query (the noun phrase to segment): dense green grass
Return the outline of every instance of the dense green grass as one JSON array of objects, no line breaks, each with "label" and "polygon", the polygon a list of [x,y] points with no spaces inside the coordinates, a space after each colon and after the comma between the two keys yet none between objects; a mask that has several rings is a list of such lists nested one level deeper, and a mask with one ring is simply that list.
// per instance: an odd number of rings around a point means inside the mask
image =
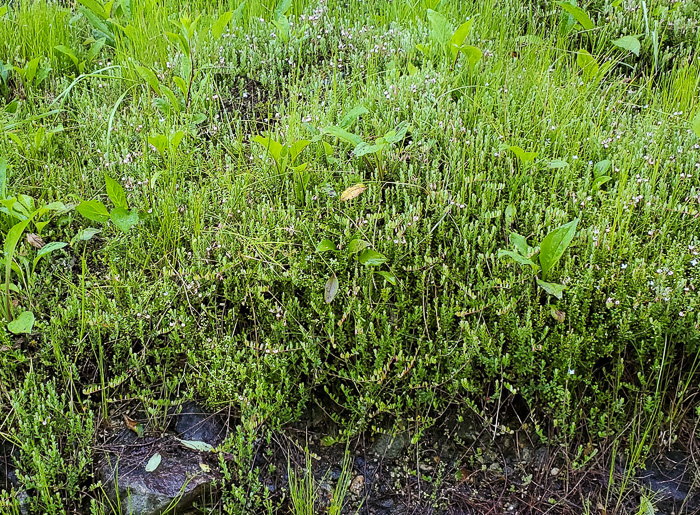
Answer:
[{"label": "dense green grass", "polygon": [[[623,451],[638,459],[663,438],[674,439],[681,419],[697,417],[700,265],[700,128],[693,131],[700,81],[700,6],[695,2],[593,2],[583,6],[596,26],[587,31],[552,1],[489,1],[295,2],[287,12],[291,27],[286,41],[273,2],[193,2],[117,1],[105,22],[75,2],[16,1],[0,19],[1,97],[0,154],[9,163],[4,199],[28,194],[38,206],[62,201],[66,208],[44,214],[26,229],[49,242],[71,242],[40,260],[34,272],[10,273],[12,316],[30,310],[37,317],[30,335],[17,336],[0,326],[0,435],[19,445],[22,482],[37,490],[35,509],[60,514],[99,498],[99,490],[89,492],[93,431],[121,396],[137,399],[156,422],[171,401],[196,395],[215,407],[230,407],[240,419],[240,434],[226,445],[243,465],[256,432],[297,420],[311,403],[321,404],[348,434],[389,424],[410,428],[416,436],[449,409],[459,416],[476,414],[498,434],[514,399],[529,406],[528,424],[544,439],[571,445],[617,438]],[[512,233],[523,235],[534,248],[552,229],[579,218],[574,239],[546,280],[567,286],[560,300],[537,287],[532,269],[497,254],[514,248]],[[118,180],[140,220],[126,232],[112,222],[93,222],[72,208],[95,198],[112,210],[104,176]],[[407,136],[374,155],[354,156],[352,146],[320,130],[337,125],[358,105],[367,111],[345,127],[370,143],[406,121]],[[465,43],[480,50],[476,64],[435,44],[426,11],[439,10],[454,28],[473,18]],[[311,140],[293,165],[309,163],[304,171],[279,166],[253,137],[263,134],[286,145]],[[179,17],[202,14],[188,56],[166,32],[179,32]],[[250,501],[235,471],[227,471],[224,501],[232,513]],[[387,259],[379,266],[366,266],[347,250],[356,238]],[[13,258],[18,267],[30,266],[38,251],[23,236]],[[7,200],[0,216],[2,239],[21,218]],[[211,32],[212,21],[228,10],[237,12],[220,39]],[[640,42],[639,56],[610,43],[630,34]],[[368,188],[349,202],[339,199],[345,189],[361,182]],[[338,294],[326,304],[323,289],[334,275],[338,281]],[[40,73],[31,81],[20,69],[37,56]],[[537,154],[534,160],[518,157],[512,146]],[[318,251],[325,238],[340,250]],[[586,68],[582,49],[598,62]],[[83,242],[89,227],[102,231]],[[71,48],[75,61],[55,48]],[[593,77],[591,66],[610,67]]]}]

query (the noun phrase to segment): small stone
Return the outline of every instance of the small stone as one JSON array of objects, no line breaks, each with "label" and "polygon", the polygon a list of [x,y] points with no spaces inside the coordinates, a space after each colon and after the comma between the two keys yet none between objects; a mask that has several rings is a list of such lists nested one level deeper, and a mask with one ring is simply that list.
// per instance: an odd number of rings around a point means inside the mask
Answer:
[{"label": "small stone", "polygon": [[357,475],[352,481],[349,488],[352,494],[359,496],[362,494],[364,485],[364,479],[365,479],[363,475]]},{"label": "small stone", "polygon": [[378,456],[388,459],[393,460],[400,458],[410,441],[410,437],[405,433],[394,436],[387,434],[378,434],[371,450]]},{"label": "small stone", "polygon": [[554,476],[558,475],[560,471],[557,467],[555,467],[551,469],[550,472],[551,475]]}]

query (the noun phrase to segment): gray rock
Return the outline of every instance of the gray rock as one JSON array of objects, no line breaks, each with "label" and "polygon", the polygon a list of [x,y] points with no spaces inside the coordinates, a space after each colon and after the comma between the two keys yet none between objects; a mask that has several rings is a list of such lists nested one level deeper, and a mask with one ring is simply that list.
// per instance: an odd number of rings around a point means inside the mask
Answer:
[{"label": "gray rock", "polygon": [[182,439],[186,440],[203,441],[211,445],[215,446],[221,443],[224,439],[226,435],[226,427],[218,415],[209,412],[194,401],[188,401],[181,406],[179,412],[175,409],[170,413],[174,416],[172,425],[173,429]]},{"label": "gray rock", "polygon": [[[100,462],[99,471],[104,490],[112,503],[120,508],[120,514],[147,515],[159,515],[165,512],[177,514],[182,513],[191,507],[194,502],[211,492],[219,475],[217,471],[217,459],[214,453],[199,452],[186,448],[173,436],[137,438],[130,430],[125,430],[115,436],[109,447],[113,451],[105,456]],[[146,472],[145,466],[156,451],[161,455],[161,462],[154,471]]]},{"label": "gray rock", "polygon": [[394,436],[382,433],[376,436],[376,438],[372,448],[373,453],[380,457],[381,457],[393,460],[400,458],[410,442],[410,436],[406,433],[402,433]]}]

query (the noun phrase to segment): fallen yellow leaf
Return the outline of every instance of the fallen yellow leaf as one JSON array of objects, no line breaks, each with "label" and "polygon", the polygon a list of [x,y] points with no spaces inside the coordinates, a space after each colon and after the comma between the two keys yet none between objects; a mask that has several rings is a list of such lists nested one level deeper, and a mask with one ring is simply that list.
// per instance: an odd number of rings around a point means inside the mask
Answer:
[{"label": "fallen yellow leaf", "polygon": [[359,183],[349,187],[343,191],[340,197],[340,201],[347,201],[357,197],[368,188],[362,183]]}]

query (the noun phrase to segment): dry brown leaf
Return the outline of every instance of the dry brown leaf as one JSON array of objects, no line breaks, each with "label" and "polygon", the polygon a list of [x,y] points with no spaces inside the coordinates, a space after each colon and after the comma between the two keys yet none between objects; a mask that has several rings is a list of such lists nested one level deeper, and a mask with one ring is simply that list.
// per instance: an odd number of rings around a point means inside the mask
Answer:
[{"label": "dry brown leaf", "polygon": [[359,183],[349,187],[343,191],[340,197],[340,201],[348,201],[357,197],[368,188],[363,183]]},{"label": "dry brown leaf", "polygon": [[140,423],[124,414],[123,417],[126,427],[131,430],[135,432],[139,437],[143,437],[143,427]]},{"label": "dry brown leaf", "polygon": [[45,244],[43,240],[39,235],[32,233],[28,233],[27,236],[27,240],[30,245],[38,249],[44,248]]}]

